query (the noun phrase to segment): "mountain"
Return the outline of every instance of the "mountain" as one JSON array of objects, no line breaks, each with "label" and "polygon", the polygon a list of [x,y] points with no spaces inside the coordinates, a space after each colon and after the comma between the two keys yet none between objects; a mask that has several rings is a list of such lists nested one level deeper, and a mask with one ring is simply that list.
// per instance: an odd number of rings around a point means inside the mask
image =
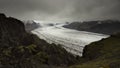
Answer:
[{"label": "mountain", "polygon": [[66,28],[74,29],[82,31],[85,31],[97,33],[106,34],[110,35],[115,33],[120,32],[120,26],[119,28],[120,24],[120,21],[116,20],[105,20],[101,21],[90,21],[78,22],[74,22],[68,25],[62,26]]},{"label": "mountain", "polygon": [[27,32],[25,29],[25,27],[22,21],[19,20],[12,17],[7,17],[3,14],[1,12],[0,17],[0,68],[51,68],[49,67],[54,68],[54,66],[67,66],[75,63],[78,62],[77,58],[70,53],[65,50],[65,49],[61,47],[61,45],[50,44],[43,40],[38,38],[36,35],[28,33]]},{"label": "mountain", "polygon": [[84,48],[84,52],[82,58],[80,60],[80,64],[73,66],[69,67],[72,68],[120,68],[120,33],[114,35],[112,35],[108,38],[100,40],[101,41],[95,42],[94,42],[88,45]]},{"label": "mountain", "polygon": [[33,30],[39,28],[37,27],[41,27],[40,24],[35,22],[31,20],[27,20],[29,21],[23,21],[25,26],[25,28],[27,32],[31,32]]}]

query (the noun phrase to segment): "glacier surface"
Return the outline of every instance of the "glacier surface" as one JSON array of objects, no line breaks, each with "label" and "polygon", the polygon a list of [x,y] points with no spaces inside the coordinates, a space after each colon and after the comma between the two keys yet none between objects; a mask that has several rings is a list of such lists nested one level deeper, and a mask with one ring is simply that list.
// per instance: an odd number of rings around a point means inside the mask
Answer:
[{"label": "glacier surface", "polygon": [[57,44],[59,44],[69,52],[75,55],[77,55],[82,56],[83,50],[84,47],[92,42],[93,42],[103,39],[101,38],[106,38],[110,36],[108,35],[107,35],[95,33],[83,31],[79,31],[66,28],[62,27],[62,26],[67,24],[65,23],[46,23],[39,21],[34,21],[38,23],[39,23],[41,27],[38,28],[32,31],[32,33],[37,35],[40,39],[44,39],[45,40],[49,43],[52,44],[52,43]]}]

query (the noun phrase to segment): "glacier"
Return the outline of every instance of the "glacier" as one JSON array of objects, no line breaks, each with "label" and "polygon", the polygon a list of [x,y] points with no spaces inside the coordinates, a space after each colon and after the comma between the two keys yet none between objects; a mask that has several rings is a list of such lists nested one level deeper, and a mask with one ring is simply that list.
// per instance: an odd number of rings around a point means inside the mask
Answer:
[{"label": "glacier", "polygon": [[83,31],[79,31],[75,30],[62,27],[62,26],[68,24],[66,23],[51,23],[47,22],[47,23],[39,21],[35,21],[35,22],[40,24],[41,27],[38,28],[30,32],[32,32],[32,33],[37,35],[39,38],[44,40],[51,44],[53,43],[57,45],[59,44],[69,52],[75,55],[82,56],[83,50],[85,46],[93,42],[101,40],[102,38],[106,38],[110,36],[108,35],[107,35],[95,33]]}]

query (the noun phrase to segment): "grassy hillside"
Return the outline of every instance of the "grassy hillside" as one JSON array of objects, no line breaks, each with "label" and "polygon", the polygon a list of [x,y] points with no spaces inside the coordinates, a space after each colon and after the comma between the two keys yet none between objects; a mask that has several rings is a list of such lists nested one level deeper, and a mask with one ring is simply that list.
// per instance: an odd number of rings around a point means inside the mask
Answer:
[{"label": "grassy hillside", "polygon": [[84,50],[83,57],[79,60],[81,60],[79,64],[69,67],[72,68],[120,68],[120,34],[115,34],[117,35],[112,35],[112,36],[106,39],[103,39],[100,41],[92,43],[91,44],[86,46]]},{"label": "grassy hillside", "polygon": [[[40,39],[35,35],[28,33],[25,31],[25,27],[23,23],[21,21],[11,17],[7,17],[3,14],[0,14],[0,68],[50,68],[51,65],[52,66],[67,66],[75,63],[79,60],[76,59],[76,57],[69,53],[63,48],[60,45],[50,44],[45,41]],[[54,67],[51,67],[52,68]]]}]

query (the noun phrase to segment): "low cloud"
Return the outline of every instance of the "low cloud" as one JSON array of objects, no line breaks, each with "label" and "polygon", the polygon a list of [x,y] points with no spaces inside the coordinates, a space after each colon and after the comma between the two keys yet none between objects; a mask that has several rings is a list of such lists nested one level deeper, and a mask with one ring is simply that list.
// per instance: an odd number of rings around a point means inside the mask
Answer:
[{"label": "low cloud", "polygon": [[35,20],[52,21],[74,21],[87,20],[91,20],[108,19],[119,19],[120,21],[120,10],[119,8],[120,4],[120,0],[0,0],[0,11],[1,13],[5,13],[9,16],[12,16],[22,20]]}]

